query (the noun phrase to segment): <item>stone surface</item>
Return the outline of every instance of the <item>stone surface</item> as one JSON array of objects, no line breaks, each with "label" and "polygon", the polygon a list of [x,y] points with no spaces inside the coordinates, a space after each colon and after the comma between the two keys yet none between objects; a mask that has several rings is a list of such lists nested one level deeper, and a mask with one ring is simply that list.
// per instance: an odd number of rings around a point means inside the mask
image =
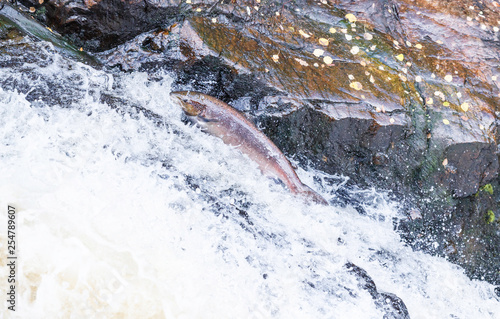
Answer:
[{"label": "stone surface", "polygon": [[354,275],[360,289],[367,290],[374,300],[378,308],[384,313],[383,318],[388,319],[411,319],[406,306],[402,300],[394,294],[385,292],[379,292],[376,287],[375,283],[365,270],[352,263],[347,263],[344,267],[352,274]]},{"label": "stone surface", "polygon": [[[44,26],[34,20],[32,15],[29,14],[29,10],[25,8],[19,8],[11,5],[7,1],[1,5],[0,18],[2,24],[2,28],[7,29],[19,34],[14,40],[23,38],[25,36],[32,36],[36,39],[50,42],[60,53],[64,55],[80,61],[84,63],[96,66],[100,65],[93,56],[81,51],[71,43],[65,40],[60,34],[56,33],[51,29]],[[12,49],[7,46],[3,48],[6,50]]]},{"label": "stone surface", "polygon": [[485,218],[490,210],[499,219],[499,177],[498,119],[500,100],[500,7],[499,2],[392,0],[264,2],[168,1],[147,2],[106,0],[77,2],[49,0],[40,5],[29,0],[23,0],[26,5],[36,8],[33,15],[87,50],[100,51],[96,55],[106,65],[128,71],[165,68],[177,74],[176,88],[197,90],[217,97],[246,112],[284,152],[327,172],[347,175],[357,183],[391,189],[399,200],[408,199],[406,212],[409,218],[398,225],[403,237],[416,248],[446,256],[465,267],[470,275],[500,284],[499,264],[500,224]]},{"label": "stone surface", "polygon": [[129,40],[142,33],[159,27],[167,23],[169,18],[173,21],[180,17],[178,6],[180,1],[163,1],[152,3],[147,1],[129,0],[95,0],[73,1],[50,0],[41,3],[37,0],[20,0],[25,6],[36,9],[34,15],[54,29],[62,32],[77,45],[92,51],[108,49]]}]

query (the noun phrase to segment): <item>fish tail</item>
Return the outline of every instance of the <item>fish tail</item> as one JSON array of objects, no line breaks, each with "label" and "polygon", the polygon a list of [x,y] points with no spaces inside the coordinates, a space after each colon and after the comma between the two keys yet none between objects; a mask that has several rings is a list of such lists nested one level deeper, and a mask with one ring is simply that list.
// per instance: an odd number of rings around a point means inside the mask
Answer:
[{"label": "fish tail", "polygon": [[323,197],[315,191],[308,186],[304,184],[302,189],[299,193],[305,197],[313,201],[318,204],[327,205],[325,206],[329,205],[328,201]]}]

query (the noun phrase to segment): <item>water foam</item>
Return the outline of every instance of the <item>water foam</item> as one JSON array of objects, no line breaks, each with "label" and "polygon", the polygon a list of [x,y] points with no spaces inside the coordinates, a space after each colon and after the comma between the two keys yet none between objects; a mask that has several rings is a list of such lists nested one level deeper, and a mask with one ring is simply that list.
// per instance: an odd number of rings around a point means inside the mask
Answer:
[{"label": "water foam", "polygon": [[[2,74],[27,82],[31,91],[16,91],[11,85],[0,89],[0,135],[3,141],[0,157],[1,224],[6,225],[6,204],[14,205],[18,212],[18,312],[7,314],[15,318],[382,318],[368,291],[359,288],[355,278],[343,267],[348,260],[365,269],[374,280],[379,290],[395,293],[405,302],[412,318],[499,318],[497,300],[490,284],[468,279],[460,268],[442,259],[415,252],[403,245],[393,230],[393,219],[398,217],[394,205],[376,190],[359,191],[367,214],[362,216],[352,207],[326,207],[305,203],[261,175],[256,165],[236,150],[182,122],[180,109],[169,101],[171,78],[161,72],[153,78],[143,73],[116,74],[95,70],[81,64],[65,61],[0,70]],[[65,89],[66,100],[34,98],[28,94],[42,85],[44,75]],[[298,174],[310,185],[321,187],[313,179],[324,180],[327,176],[318,172],[301,170]],[[6,264],[6,236],[1,232],[0,263]],[[333,191],[335,184],[319,189],[327,199]],[[6,284],[7,269],[0,267],[0,283]],[[101,100],[103,95],[118,97],[113,103]],[[71,64],[71,76],[60,70]],[[50,57],[60,61],[61,57],[52,52]],[[35,81],[23,75],[37,74]]]}]

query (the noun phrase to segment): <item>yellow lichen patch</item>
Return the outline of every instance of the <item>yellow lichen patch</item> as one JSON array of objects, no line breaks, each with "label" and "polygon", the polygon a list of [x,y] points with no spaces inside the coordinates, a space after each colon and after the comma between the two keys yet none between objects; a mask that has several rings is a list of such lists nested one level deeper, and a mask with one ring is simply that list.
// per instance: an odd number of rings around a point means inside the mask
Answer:
[{"label": "yellow lichen patch", "polygon": [[312,36],[308,34],[301,29],[299,30],[299,34],[305,38],[308,38]]},{"label": "yellow lichen patch", "polygon": [[375,81],[374,77],[371,75],[370,76],[369,81],[372,83],[376,82]]},{"label": "yellow lichen patch", "polygon": [[319,44],[324,46],[328,46],[329,42],[327,39],[323,38],[319,38],[318,40]]},{"label": "yellow lichen patch", "polygon": [[433,103],[433,99],[431,98],[426,98],[426,104],[428,105],[432,105]]},{"label": "yellow lichen patch", "polygon": [[358,91],[361,90],[362,90],[362,84],[360,82],[354,81],[356,82],[351,82],[350,85],[350,87]]},{"label": "yellow lichen patch", "polygon": [[446,125],[449,125],[450,123],[448,119],[443,119],[443,123]]},{"label": "yellow lichen patch", "polygon": [[443,102],[443,106],[448,107],[450,106],[450,103],[448,101],[444,101],[446,102]]},{"label": "yellow lichen patch", "polygon": [[346,14],[345,17],[348,21],[352,23],[357,21],[357,19],[353,14],[349,13],[350,14]]},{"label": "yellow lichen patch", "polygon": [[324,63],[328,65],[331,65],[333,63],[333,59],[331,57],[327,56],[326,55],[323,59]]},{"label": "yellow lichen patch", "polygon": [[453,76],[449,74],[448,74],[444,77],[445,81],[450,82],[452,82],[453,78]]},{"label": "yellow lichen patch", "polygon": [[313,55],[316,55],[314,56],[319,57],[324,54],[324,50],[320,49],[316,49],[313,51]]},{"label": "yellow lichen patch", "polygon": [[465,102],[461,104],[461,109],[465,112],[467,112],[470,106],[469,103]]},{"label": "yellow lichen patch", "polygon": [[396,59],[400,61],[403,61],[404,59],[404,55],[402,54],[400,54],[396,56]]},{"label": "yellow lichen patch", "polygon": [[419,49],[422,49],[424,47],[420,44],[416,44],[415,47],[415,48]]},{"label": "yellow lichen patch", "polygon": [[333,34],[337,32],[335,28],[333,28],[333,27],[329,29],[329,32]]}]

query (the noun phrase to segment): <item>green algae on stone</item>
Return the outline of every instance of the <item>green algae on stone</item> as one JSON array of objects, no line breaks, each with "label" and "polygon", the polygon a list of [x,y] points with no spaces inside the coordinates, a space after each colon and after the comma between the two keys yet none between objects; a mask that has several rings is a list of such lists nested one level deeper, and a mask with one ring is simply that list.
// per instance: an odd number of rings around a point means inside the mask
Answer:
[{"label": "green algae on stone", "polygon": [[488,183],[490,184],[487,184],[480,188],[481,191],[484,191],[490,194],[491,195],[493,195],[493,191],[494,192],[492,184]]},{"label": "green algae on stone", "polygon": [[494,212],[492,210],[488,210],[486,214],[485,219],[487,224],[491,224],[491,223],[495,222],[496,217],[495,216]]}]

